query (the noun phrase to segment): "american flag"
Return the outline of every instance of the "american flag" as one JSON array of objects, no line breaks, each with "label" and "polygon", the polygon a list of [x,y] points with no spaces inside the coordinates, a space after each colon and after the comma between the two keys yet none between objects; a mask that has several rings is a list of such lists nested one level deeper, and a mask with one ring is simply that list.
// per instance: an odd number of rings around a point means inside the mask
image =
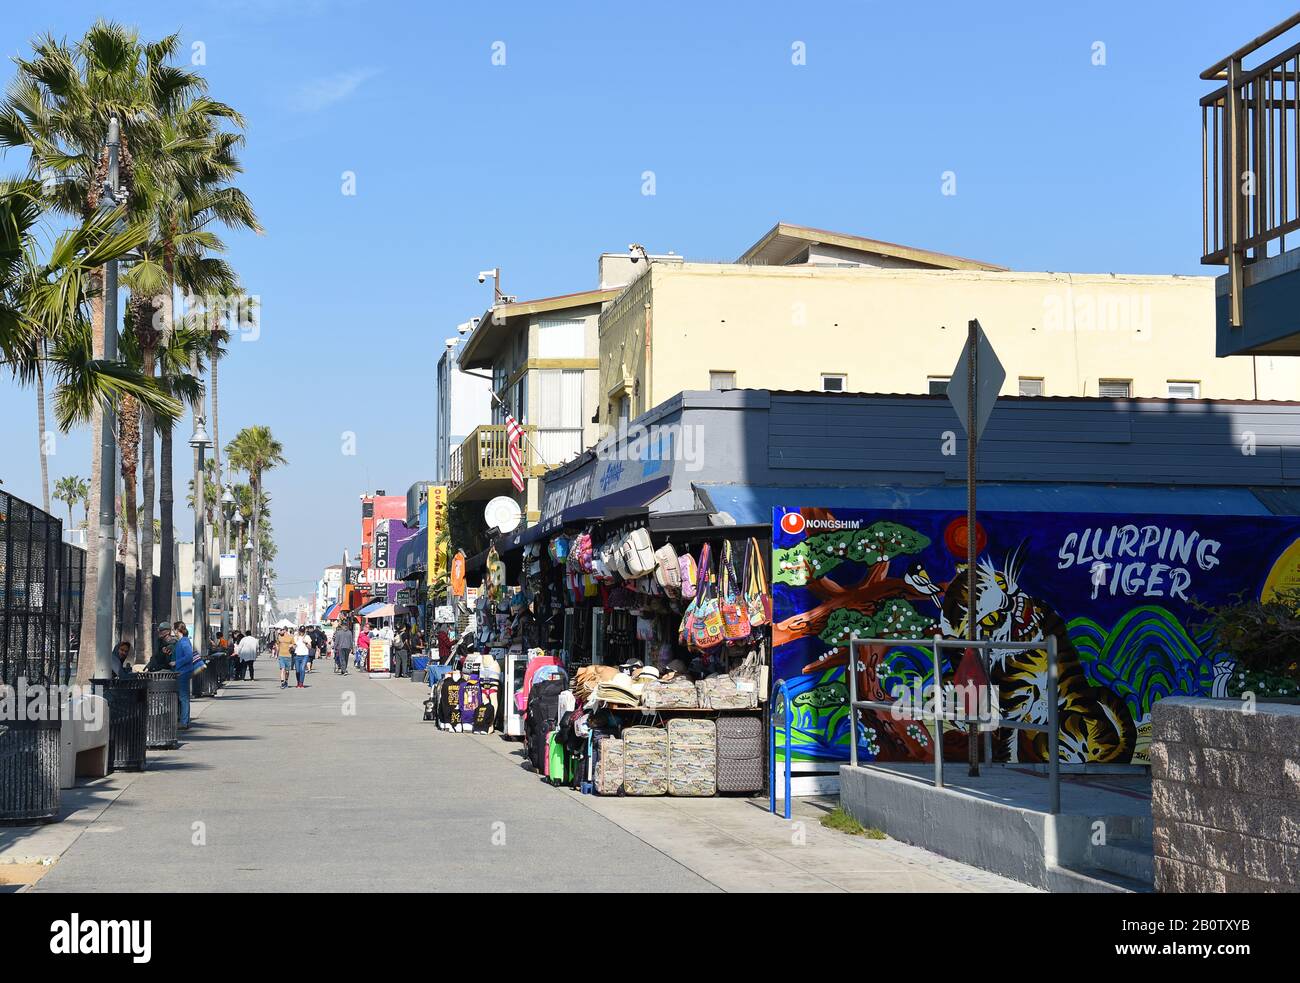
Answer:
[{"label": "american flag", "polygon": [[506,425],[509,441],[509,460],[512,484],[516,491],[524,491],[525,485],[522,457],[522,443],[525,431],[522,425],[511,415],[507,414],[506,419]]}]

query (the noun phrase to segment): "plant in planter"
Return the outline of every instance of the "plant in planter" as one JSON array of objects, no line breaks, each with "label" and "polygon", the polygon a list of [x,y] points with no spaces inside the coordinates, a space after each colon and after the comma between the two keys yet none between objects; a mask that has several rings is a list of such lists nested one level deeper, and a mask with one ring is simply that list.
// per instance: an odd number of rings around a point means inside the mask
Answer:
[{"label": "plant in planter", "polygon": [[1228,682],[1226,695],[1234,696],[1253,691],[1257,696],[1294,699],[1300,696],[1300,589],[1288,588],[1274,592],[1268,600],[1238,598],[1229,604],[1207,605],[1193,602],[1194,606],[1208,616],[1199,628],[1207,630],[1215,645],[1235,660],[1235,667]]}]

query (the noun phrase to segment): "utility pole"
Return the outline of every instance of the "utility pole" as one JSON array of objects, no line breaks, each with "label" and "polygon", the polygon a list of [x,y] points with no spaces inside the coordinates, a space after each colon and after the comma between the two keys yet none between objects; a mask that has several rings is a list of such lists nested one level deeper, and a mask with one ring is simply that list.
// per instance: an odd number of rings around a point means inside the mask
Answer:
[{"label": "utility pole", "polygon": [[208,592],[209,566],[207,554],[204,453],[211,441],[206,432],[205,420],[201,407],[195,404],[195,428],[190,444],[194,451],[194,530],[193,596],[195,616],[194,647],[201,658],[206,658],[208,650]]},{"label": "utility pole", "polygon": [[[116,442],[116,408],[110,399],[103,407],[99,449],[100,465],[99,526],[97,552],[95,677],[109,679],[112,675],[112,654],[114,647],[114,617],[116,584],[115,495],[117,469]],[[111,363],[117,361],[118,299],[118,264],[115,258],[105,264],[103,292],[104,328],[104,360]],[[108,173],[101,200],[107,200],[110,208],[116,208],[118,203],[120,129],[118,118],[110,119],[107,141]]]}]

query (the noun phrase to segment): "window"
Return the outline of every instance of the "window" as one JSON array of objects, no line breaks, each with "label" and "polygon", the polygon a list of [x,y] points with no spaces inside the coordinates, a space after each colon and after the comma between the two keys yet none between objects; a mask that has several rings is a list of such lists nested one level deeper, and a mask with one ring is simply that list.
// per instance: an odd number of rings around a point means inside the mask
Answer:
[{"label": "window", "polygon": [[538,334],[538,357],[546,359],[571,358],[580,358],[584,357],[586,320],[579,319],[541,319],[537,322]]},{"label": "window", "polygon": [[930,376],[928,379],[928,393],[931,395],[946,395],[950,377],[946,376]]},{"label": "window", "polygon": [[733,371],[710,371],[709,375],[710,383],[710,389],[714,391],[722,391],[736,388],[736,373]]},{"label": "window", "polygon": [[583,451],[583,393],[584,371],[579,370],[540,370],[535,373],[538,406],[536,443],[537,449],[547,465],[554,466],[570,459]]},{"label": "window", "polygon": [[1195,381],[1168,381],[1167,386],[1167,394],[1169,398],[1178,399],[1200,399],[1200,383]]},{"label": "window", "polygon": [[846,391],[847,385],[847,377],[843,374],[833,374],[823,373],[821,376],[821,388],[823,392],[842,392]]},{"label": "window", "polygon": [[1131,380],[1115,379],[1099,379],[1098,396],[1105,398],[1131,398],[1132,392],[1132,385]]},{"label": "window", "polygon": [[1019,383],[1019,388],[1018,392],[1020,396],[1042,396],[1044,390],[1043,379],[1035,377],[1020,377],[1018,381]]}]

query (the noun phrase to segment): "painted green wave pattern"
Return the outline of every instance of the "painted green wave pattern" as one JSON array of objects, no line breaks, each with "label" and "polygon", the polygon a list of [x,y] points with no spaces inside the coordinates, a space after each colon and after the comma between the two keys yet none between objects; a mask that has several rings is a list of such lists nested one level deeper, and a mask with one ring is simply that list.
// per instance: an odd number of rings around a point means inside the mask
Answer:
[{"label": "painted green wave pattern", "polygon": [[1168,695],[1210,695],[1213,679],[1213,668],[1218,656],[1202,649],[1173,614],[1162,607],[1148,604],[1126,612],[1109,631],[1091,619],[1081,617],[1069,621],[1069,634],[1090,683],[1108,688],[1123,699],[1136,720],[1144,718],[1155,702]]}]

